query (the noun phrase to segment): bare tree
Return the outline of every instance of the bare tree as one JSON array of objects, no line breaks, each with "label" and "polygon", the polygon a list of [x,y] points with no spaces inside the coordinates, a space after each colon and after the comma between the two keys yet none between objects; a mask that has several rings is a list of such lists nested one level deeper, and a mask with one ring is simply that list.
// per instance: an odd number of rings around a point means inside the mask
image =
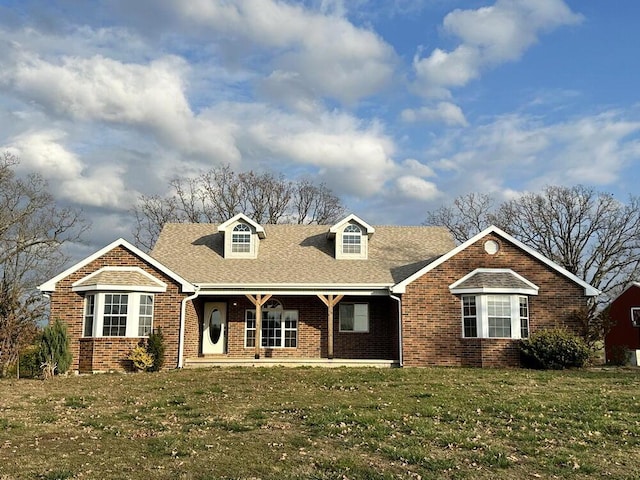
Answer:
[{"label": "bare tree", "polygon": [[345,210],[340,201],[325,184],[315,185],[308,180],[303,180],[294,185],[292,196],[292,209],[294,216],[294,222],[300,224],[330,224],[334,223],[345,214]]},{"label": "bare tree", "polygon": [[175,178],[169,183],[173,193],[166,197],[152,196],[142,196],[133,211],[136,222],[134,238],[138,246],[150,250],[155,242],[164,224],[170,222],[204,222],[215,223],[224,221],[239,213],[244,213],[259,223],[306,223],[327,223],[338,219],[345,211],[340,199],[331,192],[324,184],[316,185],[307,180],[289,181],[282,175],[275,175],[269,172],[260,173],[252,171],[236,173],[228,165],[215,168],[194,178]]},{"label": "bare tree", "polygon": [[630,197],[628,203],[622,203],[609,194],[597,192],[592,188],[581,186],[567,187],[549,186],[539,193],[529,193],[501,205],[495,216],[495,223],[525,243],[604,293],[601,301],[608,301],[619,292],[630,281],[638,278],[640,264],[640,200],[636,197]]},{"label": "bare tree", "polygon": [[69,208],[59,208],[47,188],[47,184],[40,176],[33,174],[21,179],[16,177],[13,168],[19,160],[6,152],[0,159],[0,374],[6,374],[7,368],[17,360],[18,353],[24,344],[30,342],[38,320],[42,318],[45,311],[45,303],[39,293],[35,291],[35,286],[48,278],[63,265],[66,259],[60,247],[66,242],[78,240],[87,227],[79,212]]},{"label": "bare tree", "polygon": [[571,187],[549,186],[537,193],[530,193],[495,206],[490,196],[479,194],[471,194],[459,197],[454,202],[453,206],[445,206],[427,215],[427,224],[438,224],[446,226],[458,242],[462,242],[492,224],[496,225],[596,288],[604,292],[587,312],[579,312],[584,324],[585,338],[592,339],[601,338],[608,326],[605,315],[600,314],[601,306],[615,297],[629,282],[637,280],[640,273],[640,198],[631,196],[626,204],[606,193],[598,192],[591,188],[579,185]]},{"label": "bare tree", "polygon": [[480,193],[470,193],[456,198],[451,206],[442,206],[438,209],[432,212],[428,212],[425,225],[439,226],[443,226],[447,227],[457,243],[462,243],[476,234],[488,227],[494,221],[492,212],[495,202],[493,198],[489,195]]}]

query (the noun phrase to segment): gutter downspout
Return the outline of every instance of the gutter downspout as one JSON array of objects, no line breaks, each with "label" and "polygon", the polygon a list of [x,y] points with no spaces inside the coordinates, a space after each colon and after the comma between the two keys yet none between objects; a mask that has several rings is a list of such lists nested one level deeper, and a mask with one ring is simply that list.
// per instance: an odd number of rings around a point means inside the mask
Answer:
[{"label": "gutter downspout", "polygon": [[402,324],[402,306],[400,297],[394,295],[390,292],[389,296],[398,303],[398,331],[399,353],[399,366],[403,368],[403,347]]},{"label": "gutter downspout", "polygon": [[180,324],[179,337],[178,362],[177,368],[183,368],[184,342],[184,338],[186,315],[186,303],[191,300],[195,299],[199,295],[200,287],[196,285],[195,289],[195,293],[192,295],[184,298],[181,302]]}]

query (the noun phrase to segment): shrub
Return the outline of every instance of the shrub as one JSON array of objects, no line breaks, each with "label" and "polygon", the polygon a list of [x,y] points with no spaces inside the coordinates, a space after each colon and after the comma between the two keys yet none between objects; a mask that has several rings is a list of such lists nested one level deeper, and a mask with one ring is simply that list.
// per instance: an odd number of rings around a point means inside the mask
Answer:
[{"label": "shrub", "polygon": [[132,349],[128,356],[128,360],[132,361],[134,369],[138,371],[146,371],[152,367],[154,362],[153,356],[149,354],[144,346],[138,345]]},{"label": "shrub", "polygon": [[35,378],[39,376],[41,372],[40,363],[40,344],[34,344],[26,348],[20,353],[19,360],[19,374],[21,378]]},{"label": "shrub", "polygon": [[44,370],[45,377],[58,373],[63,373],[67,372],[71,364],[72,357],[70,347],[70,341],[66,326],[60,319],[56,319],[54,323],[46,326],[43,331],[40,341],[39,356],[39,361]]},{"label": "shrub", "polygon": [[563,329],[545,329],[531,335],[531,338],[520,341],[520,349],[522,356],[523,364],[529,368],[552,369],[561,369],[573,367],[583,367],[590,357],[591,352],[583,339]]},{"label": "shrub", "polygon": [[156,333],[152,332],[149,336],[147,342],[147,347],[146,349],[149,354],[153,356],[153,364],[150,370],[153,371],[157,371],[161,370],[164,364],[165,344],[164,337],[160,328],[158,328]]},{"label": "shrub", "polygon": [[613,365],[619,366],[623,366],[629,363],[631,359],[631,351],[624,345],[613,345],[609,350],[606,360],[608,364]]}]

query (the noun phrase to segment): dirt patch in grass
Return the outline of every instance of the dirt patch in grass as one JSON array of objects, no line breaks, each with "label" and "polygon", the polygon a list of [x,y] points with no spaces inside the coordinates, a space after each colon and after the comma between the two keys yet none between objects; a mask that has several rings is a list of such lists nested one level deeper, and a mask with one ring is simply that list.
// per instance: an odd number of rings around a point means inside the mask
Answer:
[{"label": "dirt patch in grass", "polygon": [[113,374],[60,378],[49,381],[0,379],[0,479],[102,479],[233,479],[237,478],[290,479],[448,478],[452,479],[573,478],[640,478],[640,374],[635,370],[545,372],[491,369],[394,369],[231,368],[172,371],[150,374]]}]

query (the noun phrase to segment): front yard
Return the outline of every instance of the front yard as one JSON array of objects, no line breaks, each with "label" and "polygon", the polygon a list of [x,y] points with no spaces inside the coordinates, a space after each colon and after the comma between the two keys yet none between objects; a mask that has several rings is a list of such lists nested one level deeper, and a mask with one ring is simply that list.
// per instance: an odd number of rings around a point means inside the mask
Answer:
[{"label": "front yard", "polygon": [[488,479],[539,478],[640,478],[640,370],[620,370],[545,372],[521,370],[436,368],[418,369],[229,368],[171,371],[153,374],[110,374],[62,378],[49,381],[0,379],[0,479],[120,479],[308,478],[323,479],[403,478]]}]

